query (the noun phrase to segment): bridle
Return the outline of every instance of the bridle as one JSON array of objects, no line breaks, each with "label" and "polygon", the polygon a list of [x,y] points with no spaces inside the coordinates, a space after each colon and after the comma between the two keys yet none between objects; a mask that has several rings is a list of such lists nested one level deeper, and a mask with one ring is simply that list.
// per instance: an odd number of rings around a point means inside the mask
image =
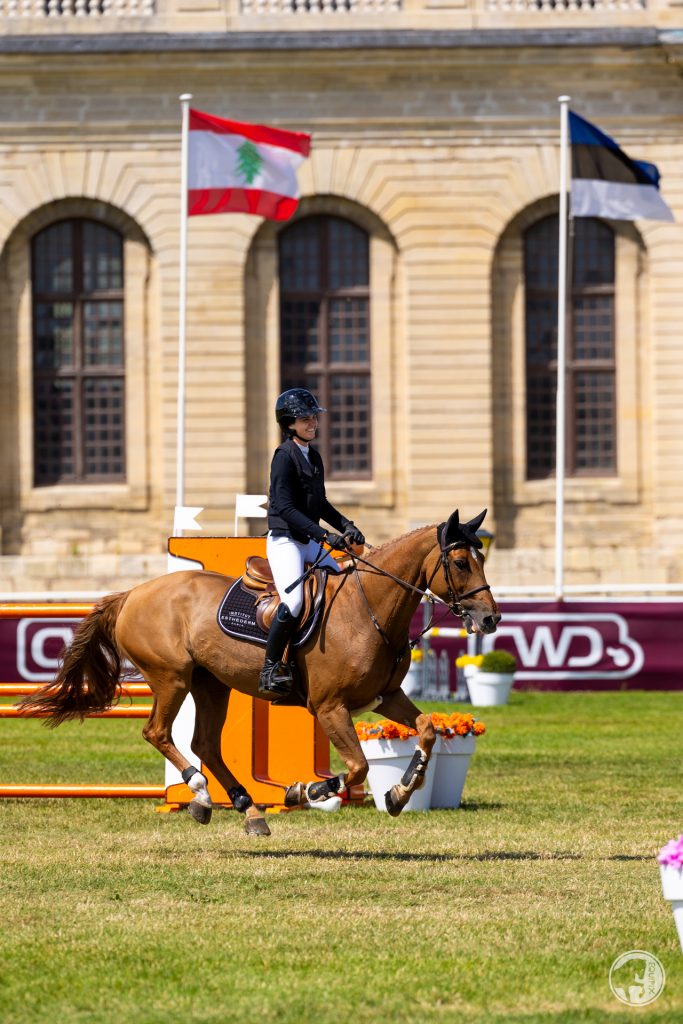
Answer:
[{"label": "bridle", "polygon": [[[458,548],[466,548],[471,546],[465,538],[445,545],[443,536],[445,529],[445,524],[441,527],[437,527],[437,538],[439,543],[440,555],[425,589],[417,587],[357,555],[350,553],[354,563],[353,570],[356,582],[373,624],[387,646],[395,652],[397,666],[408,650],[413,648],[431,627],[434,615],[434,607],[437,602],[446,605],[449,611],[463,620],[468,616],[468,612],[462,605],[463,600],[478,593],[491,590],[490,585],[485,583],[457,595],[452,578],[448,558],[449,553]],[[357,565],[358,562],[368,566],[375,574],[385,576],[426,598],[432,606],[429,622],[414,639],[409,641],[401,651],[397,651],[376,617],[363,590]],[[448,600],[443,599],[429,590],[440,567],[442,567],[448,595]]]},{"label": "bridle", "polygon": [[450,611],[462,619],[468,615],[461,603],[465,598],[470,597],[480,592],[490,591],[490,585],[484,584],[466,591],[460,595],[456,594],[451,574],[448,556],[450,552],[459,548],[465,548],[469,546],[466,540],[458,540],[446,545],[443,536],[444,528],[437,529],[440,551],[440,558],[427,584],[429,590],[440,564],[442,568],[449,598],[447,603]]}]

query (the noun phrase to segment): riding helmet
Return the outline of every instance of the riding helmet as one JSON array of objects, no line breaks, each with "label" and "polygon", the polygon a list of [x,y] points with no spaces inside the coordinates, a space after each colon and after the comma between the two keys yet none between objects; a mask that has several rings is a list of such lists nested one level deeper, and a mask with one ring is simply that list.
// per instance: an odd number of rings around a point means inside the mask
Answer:
[{"label": "riding helmet", "polygon": [[302,388],[293,388],[285,391],[278,397],[275,407],[275,414],[277,422],[282,427],[290,426],[296,418],[302,418],[327,411],[320,406],[314,396],[309,390]]}]

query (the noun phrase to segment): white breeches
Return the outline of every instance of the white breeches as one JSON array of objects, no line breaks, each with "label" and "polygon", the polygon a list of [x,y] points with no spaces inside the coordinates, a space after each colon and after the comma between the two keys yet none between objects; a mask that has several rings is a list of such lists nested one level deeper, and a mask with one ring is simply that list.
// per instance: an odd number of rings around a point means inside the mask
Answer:
[{"label": "white breeches", "polygon": [[[288,594],[284,590],[304,573],[304,563],[317,561],[321,548],[318,542],[312,540],[306,543],[301,543],[288,536],[272,537],[269,532],[267,539],[267,557],[270,564],[276,588],[283,603],[288,607],[293,616],[298,616],[303,606],[303,583],[301,583]],[[333,572],[341,572],[340,567],[329,551],[319,564]]]}]

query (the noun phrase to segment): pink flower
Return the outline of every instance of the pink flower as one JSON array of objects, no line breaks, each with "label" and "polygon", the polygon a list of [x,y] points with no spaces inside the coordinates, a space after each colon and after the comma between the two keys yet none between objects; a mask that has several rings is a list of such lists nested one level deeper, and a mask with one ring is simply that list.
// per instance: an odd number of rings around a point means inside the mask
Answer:
[{"label": "pink flower", "polygon": [[663,847],[658,856],[658,860],[660,864],[680,869],[683,869],[683,834],[675,840],[671,840]]}]

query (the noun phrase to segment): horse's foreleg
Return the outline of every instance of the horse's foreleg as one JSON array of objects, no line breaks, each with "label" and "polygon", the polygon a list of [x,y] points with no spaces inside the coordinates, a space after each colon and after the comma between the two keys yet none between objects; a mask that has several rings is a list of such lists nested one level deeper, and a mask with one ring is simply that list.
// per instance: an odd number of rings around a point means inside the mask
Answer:
[{"label": "horse's foreleg", "polygon": [[307,803],[321,803],[333,796],[343,794],[347,787],[362,783],[367,776],[368,766],[357,736],[349,710],[345,706],[338,705],[332,708],[317,708],[316,717],[323,730],[338,752],[347,768],[347,772],[321,782],[304,783],[296,783],[289,787],[285,796],[285,806],[296,806]]},{"label": "horse's foreleg", "polygon": [[[227,767],[223,759],[221,749],[221,734],[226,717],[231,690],[206,669],[198,666],[193,673],[191,689],[196,708],[195,725],[191,749],[207,767],[227,792],[235,810],[245,814],[245,831],[251,835],[271,835],[262,811],[254,805],[252,798]],[[211,805],[209,801],[208,814],[200,802],[193,811],[194,799],[189,808],[191,814],[201,823],[208,823],[211,815]]]},{"label": "horse's foreleg", "polygon": [[418,733],[418,746],[409,765],[399,783],[391,788],[385,795],[387,811],[393,816],[398,816],[407,803],[413,792],[422,787],[436,736],[431,720],[431,716],[423,714],[400,689],[384,697],[376,712],[397,723],[416,729]]}]

